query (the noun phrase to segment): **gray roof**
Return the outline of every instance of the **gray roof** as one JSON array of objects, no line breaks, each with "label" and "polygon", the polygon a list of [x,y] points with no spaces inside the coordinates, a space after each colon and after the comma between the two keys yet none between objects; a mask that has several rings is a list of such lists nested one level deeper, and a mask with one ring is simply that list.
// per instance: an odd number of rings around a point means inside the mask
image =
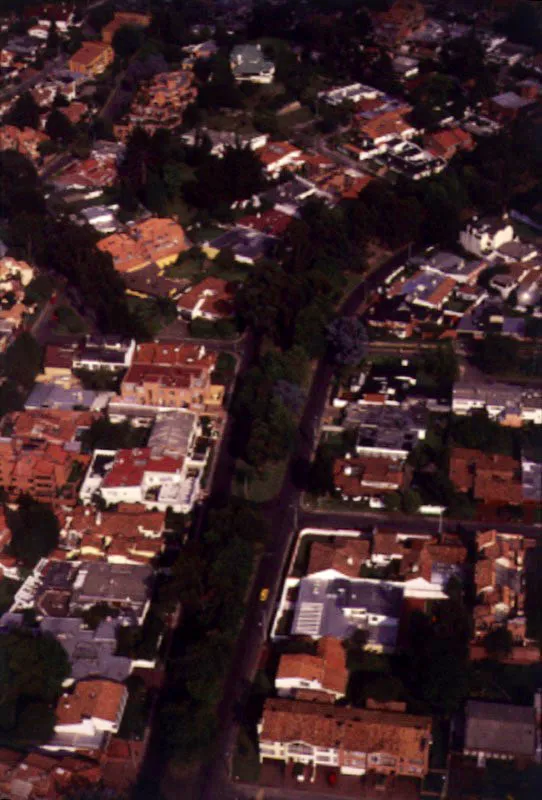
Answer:
[{"label": "gray roof", "polygon": [[50,408],[67,410],[71,410],[75,407],[89,409],[93,406],[100,393],[79,389],[68,389],[53,383],[36,383],[25,403],[25,409],[44,408]]},{"label": "gray roof", "polygon": [[522,97],[514,92],[510,91],[511,92],[506,92],[493,97],[492,101],[498,105],[508,109],[520,109],[532,103],[532,100]]},{"label": "gray roof", "polygon": [[[360,579],[354,580],[344,577],[337,577],[329,580],[311,576],[302,579],[300,583],[292,628],[292,634],[302,634],[315,637],[332,636],[339,638],[346,638],[359,628],[367,630],[370,643],[392,648],[395,646],[403,598],[403,586],[389,582]],[[355,610],[358,614],[355,620],[344,612],[348,609]],[[386,617],[386,623],[370,616]]]},{"label": "gray roof", "polygon": [[278,242],[277,238],[254,230],[241,227],[237,227],[221,235],[209,243],[209,247],[219,250],[226,249],[231,249],[236,256],[254,261],[262,257],[269,257],[273,254]]},{"label": "gray roof", "polygon": [[152,451],[152,456],[170,456],[175,458],[186,457],[196,425],[196,414],[186,411],[180,411],[176,413],[159,414],[156,419],[147,445]]},{"label": "gray roof", "polygon": [[409,452],[418,443],[420,432],[428,427],[428,411],[423,403],[406,408],[387,406],[359,406],[351,404],[347,407],[344,423],[345,427],[358,427],[358,438],[356,446],[359,451],[378,449],[399,450]]},{"label": "gray roof", "polygon": [[87,607],[99,602],[119,604],[133,610],[135,614],[139,615],[149,599],[153,572],[152,568],[146,565],[135,565],[113,564],[102,562],[83,562],[74,585],[70,601],[70,610]]},{"label": "gray roof", "polygon": [[536,252],[536,247],[529,243],[518,241],[513,241],[505,243],[498,248],[498,252],[515,259],[522,260],[534,252]]},{"label": "gray roof", "polygon": [[475,701],[468,701],[466,712],[465,751],[482,751],[488,753],[498,753],[513,756],[533,756],[535,749],[535,736],[536,726],[534,709],[530,707],[522,707],[508,704],[486,703]]},{"label": "gray roof", "polygon": [[[131,623],[131,620],[117,618],[113,620],[105,620],[94,630],[86,627],[80,617],[44,617],[40,622],[40,631],[52,634],[62,645],[68,656],[71,666],[71,677],[77,680],[93,677],[99,677],[120,682],[124,681],[131,672],[131,659],[115,655],[117,643],[116,630],[124,623]],[[9,628],[17,627],[22,624],[23,614],[6,614],[1,618],[2,626]]]},{"label": "gray roof", "polygon": [[234,76],[256,75],[262,72],[267,72],[273,69],[274,65],[272,61],[265,59],[260,46],[256,45],[244,44],[246,45],[239,45],[233,48],[230,55],[230,62],[232,66],[232,71]]}]

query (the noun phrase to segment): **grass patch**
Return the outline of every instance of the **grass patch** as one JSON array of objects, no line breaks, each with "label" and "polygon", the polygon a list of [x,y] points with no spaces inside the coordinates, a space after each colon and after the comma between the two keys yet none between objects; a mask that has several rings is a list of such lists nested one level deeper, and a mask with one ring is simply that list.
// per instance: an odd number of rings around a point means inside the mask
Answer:
[{"label": "grass patch", "polygon": [[201,243],[207,241],[211,241],[225,232],[224,229],[216,226],[203,226],[199,228],[195,226],[189,230],[189,235],[191,240],[197,243]]},{"label": "grass patch", "polygon": [[238,460],[232,486],[232,495],[255,502],[262,503],[270,500],[278,494],[282,485],[289,461],[289,456],[282,461],[267,463],[260,476],[244,461]]},{"label": "grass patch", "polygon": [[201,259],[189,257],[170,266],[165,269],[164,273],[168,278],[179,279],[193,280],[205,277],[207,271],[205,267],[203,258]]},{"label": "grass patch", "polygon": [[232,770],[234,779],[242,782],[251,783],[255,783],[259,781],[260,766],[257,745],[246,729],[242,727],[240,730],[235,752],[233,758]]},{"label": "grass patch", "polygon": [[228,267],[222,266],[214,260],[210,265],[209,270],[209,274],[229,282],[236,282],[245,280],[250,273],[250,268],[248,268],[244,265],[237,262]]}]

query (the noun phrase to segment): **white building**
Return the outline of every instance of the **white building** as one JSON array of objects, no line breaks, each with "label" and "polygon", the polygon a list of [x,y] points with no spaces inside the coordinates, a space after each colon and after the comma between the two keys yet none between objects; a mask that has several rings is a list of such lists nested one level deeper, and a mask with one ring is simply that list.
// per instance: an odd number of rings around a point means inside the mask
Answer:
[{"label": "white building", "polygon": [[63,694],[58,702],[56,710],[56,721],[53,738],[43,748],[48,750],[59,751],[100,750],[108,736],[118,732],[128,699],[128,690],[123,684],[108,680],[79,680],[72,692]]},{"label": "white building", "polygon": [[487,257],[503,245],[513,241],[514,237],[514,229],[506,214],[503,218],[497,218],[482,220],[475,217],[473,219],[460,234],[460,244],[466,251],[474,254],[479,257]]},{"label": "white building", "polygon": [[375,88],[359,83],[356,83],[326,91],[319,92],[318,98],[326,102],[331,105],[336,106],[340,105],[346,101],[357,103],[364,99],[375,99],[379,97],[383,97],[383,93]]},{"label": "white building", "polygon": [[93,459],[80,489],[80,498],[83,504],[90,504],[97,495],[109,506],[121,503],[140,503],[150,510],[166,511],[170,508],[177,513],[190,513],[199,495],[201,478],[205,462],[193,463],[188,459],[154,454],[150,447],[141,449],[112,451],[95,450]]}]

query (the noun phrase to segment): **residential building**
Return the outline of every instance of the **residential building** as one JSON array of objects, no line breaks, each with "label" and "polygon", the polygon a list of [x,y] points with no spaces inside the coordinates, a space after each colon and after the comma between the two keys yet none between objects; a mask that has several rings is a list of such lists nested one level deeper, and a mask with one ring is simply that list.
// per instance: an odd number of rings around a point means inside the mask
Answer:
[{"label": "residential building", "polygon": [[192,461],[196,459],[195,446],[199,430],[197,415],[188,411],[181,410],[173,412],[169,411],[157,414],[153,422],[150,436],[148,442],[148,446],[154,456],[169,456],[173,458],[182,458],[189,457]]},{"label": "residential building", "polygon": [[539,724],[534,706],[518,706],[510,704],[484,702],[469,700],[466,705],[465,718],[465,734],[463,751],[465,755],[476,757],[482,767],[488,759],[534,761],[539,740]]},{"label": "residential building", "polygon": [[363,99],[374,99],[384,97],[383,93],[373,87],[364,85],[360,83],[355,83],[349,85],[325,91],[319,91],[318,98],[333,106],[337,106],[347,101],[357,104]]},{"label": "residential building", "polygon": [[[112,615],[101,621],[96,627],[89,627],[81,616],[45,616],[37,623],[42,634],[51,635],[61,644],[69,659],[71,670],[70,678],[76,681],[92,678],[98,678],[121,682],[126,680],[133,670],[154,666],[154,661],[135,660],[128,657],[116,654],[118,647],[118,631],[124,625],[130,625],[131,619]],[[23,624],[24,617],[22,613],[6,613],[0,618],[3,630],[14,630]]]},{"label": "residential building", "polygon": [[460,244],[467,251],[481,258],[489,256],[500,247],[504,244],[513,241],[514,237],[514,230],[507,216],[500,218],[488,218],[480,220],[475,216],[460,234]]},{"label": "residential building", "polygon": [[246,81],[255,83],[268,84],[272,83],[275,72],[275,64],[270,60],[265,58],[262,51],[261,45],[244,44],[235,46],[230,53],[230,64],[233,75],[236,81],[241,82]]},{"label": "residential building", "polygon": [[46,441],[35,441],[31,445],[21,444],[11,439],[0,439],[0,482],[12,502],[16,501],[21,494],[27,494],[39,501],[47,503],[60,502],[67,504],[75,504],[78,482],[77,477],[89,461],[88,456],[81,455],[57,444],[51,444]]},{"label": "residential building", "polygon": [[258,730],[260,746],[260,760],[271,759],[310,766],[312,770],[310,781],[314,780],[317,767],[335,767],[344,775],[362,775],[372,772],[383,775],[391,774],[421,778],[428,772],[432,722],[430,717],[416,716],[398,713],[339,707],[333,705],[274,698],[266,701]]},{"label": "residential building", "polygon": [[391,46],[401,43],[413,34],[424,28],[426,11],[423,4],[417,0],[395,0],[387,10],[372,14],[376,38],[378,42]]},{"label": "residential building", "polygon": [[101,33],[103,42],[109,45],[112,44],[115,33],[122,27],[130,27],[147,28],[151,24],[152,16],[148,14],[133,12],[115,12],[113,19],[102,28]]},{"label": "residential building", "polygon": [[92,371],[101,370],[112,372],[120,372],[128,368],[132,362],[136,346],[136,340],[113,336],[99,336],[87,335],[84,344],[74,356],[72,367],[75,371],[79,369]]},{"label": "residential building", "polygon": [[470,133],[459,127],[440,130],[432,133],[426,134],[424,138],[424,146],[432,153],[439,158],[443,158],[447,161],[451,160],[459,151],[469,151],[474,149],[475,143]]},{"label": "residential building", "polygon": [[25,402],[24,409],[39,409],[44,408],[74,410],[88,409],[98,411],[103,410],[109,401],[111,393],[88,390],[84,390],[77,386],[70,387],[57,383],[37,382]]},{"label": "residential building", "polygon": [[518,118],[524,111],[529,106],[533,105],[533,99],[528,97],[524,97],[513,91],[507,91],[491,98],[490,103],[490,115],[494,115],[499,122],[509,122]]},{"label": "residential building", "polygon": [[480,409],[486,410],[490,418],[504,425],[514,425],[531,422],[535,424],[542,424],[542,392],[536,388],[528,388],[500,382],[472,383],[465,381],[457,381],[454,386],[452,398],[452,409],[454,414],[464,415]]},{"label": "residential building", "polygon": [[183,228],[171,218],[165,218],[151,217],[141,222],[135,223],[128,227],[126,232],[113,234],[98,242],[98,249],[111,255],[115,269],[122,273],[137,270],[154,263],[161,269],[177,260],[178,256],[188,248]]},{"label": "residential building", "polygon": [[56,720],[53,738],[43,748],[47,750],[70,751],[99,750],[103,748],[110,734],[118,732],[128,699],[128,690],[123,684],[103,679],[77,681],[72,692],[63,694],[56,706]]},{"label": "residential building", "polygon": [[206,128],[201,128],[200,132],[196,131],[184,133],[180,137],[183,142],[190,146],[194,146],[202,134],[211,144],[211,154],[216,156],[222,158],[228,148],[243,147],[247,147],[254,151],[258,150],[266,145],[270,135],[263,133],[242,133],[227,131],[218,131]]},{"label": "residential building", "polygon": [[41,154],[39,148],[41,144],[50,141],[49,137],[45,134],[32,128],[26,127],[22,129],[11,125],[3,125],[0,129],[0,150],[15,150],[28,158],[35,163],[41,159]]},{"label": "residential building", "polygon": [[399,55],[394,58],[392,64],[394,71],[399,78],[406,81],[418,75],[419,71],[419,60],[408,56]]},{"label": "residential building", "polygon": [[213,383],[213,374],[218,356],[214,353],[207,353],[203,347],[187,344],[146,343],[137,345],[132,364],[122,381],[121,390],[122,401],[131,404],[160,407],[185,408],[196,410],[217,410],[221,407],[224,396],[224,387]]},{"label": "residential building", "polygon": [[401,295],[412,305],[433,310],[441,310],[456,286],[456,282],[453,278],[442,275],[437,272],[428,271],[421,269],[409,278],[399,278],[389,289],[389,296]]},{"label": "residential building", "polygon": [[195,100],[198,91],[194,83],[194,73],[188,69],[157,74],[141,86],[124,120],[114,126],[115,137],[125,142],[132,131],[136,127],[141,127],[150,134],[154,133],[158,128],[171,129],[178,128],[182,122],[182,115],[187,106]]},{"label": "residential building", "polygon": [[3,420],[3,430],[9,433],[12,443],[20,447],[33,447],[37,444],[47,443],[63,447],[69,446],[70,450],[77,452],[80,447],[80,439],[83,432],[89,428],[96,417],[91,411],[72,411],[57,409],[33,409],[13,412],[6,415]]},{"label": "residential building", "polygon": [[367,579],[349,579],[334,570],[329,569],[300,579],[291,632],[293,635],[306,636],[316,639],[328,636],[341,639],[349,638],[356,630],[364,630],[367,635],[367,647],[378,652],[391,652],[396,646],[404,594],[404,587],[392,582]]},{"label": "residential building", "polygon": [[165,511],[148,511],[144,505],[122,505],[114,513],[105,511],[94,514],[88,507],[78,507],[68,516],[60,533],[60,547],[66,550],[69,559],[105,560],[113,564],[149,564],[159,556],[163,548],[162,538],[165,527]]},{"label": "residential building", "polygon": [[278,177],[283,169],[294,170],[299,169],[304,163],[302,151],[298,148],[286,141],[271,141],[256,152],[261,161],[265,170],[270,176],[274,178]]},{"label": "residential building", "polygon": [[114,49],[108,44],[95,41],[85,41],[79,50],[76,51],[70,58],[68,64],[70,71],[90,77],[94,77],[104,72],[107,68],[114,60]]},{"label": "residential building", "polygon": [[479,450],[453,447],[451,451],[450,462],[450,478],[458,491],[471,494],[473,499],[485,504],[502,506],[507,505],[520,505],[522,501],[522,487],[520,477],[521,463],[512,457],[498,454],[488,454]]},{"label": "residential building", "polygon": [[116,215],[119,208],[116,203],[110,206],[99,205],[81,209],[80,216],[99,233],[103,234],[107,234],[115,232],[119,226]]},{"label": "residential building", "polygon": [[8,798],[19,798],[52,800],[70,793],[97,787],[102,779],[102,769],[97,761],[84,757],[78,757],[74,754],[55,756],[37,752],[28,753],[2,748],[0,752],[0,796]]},{"label": "residential building", "polygon": [[51,180],[58,189],[71,190],[96,190],[96,195],[91,196],[99,196],[102,192],[103,187],[112,185],[117,178],[117,158],[113,153],[102,156],[93,154],[88,158],[69,165]]},{"label": "residential building", "polygon": [[402,107],[388,109],[384,109],[375,111],[370,114],[361,115],[358,119],[358,132],[361,139],[375,147],[388,143],[396,138],[407,139],[415,135],[416,131],[404,118],[407,112],[412,109]]},{"label": "residential building", "polygon": [[349,674],[346,664],[346,651],[341,640],[330,637],[323,637],[318,641],[315,653],[286,653],[280,656],[275,682],[275,688],[280,696],[293,697],[299,699],[316,699],[329,702],[333,702],[345,696]]},{"label": "residential building", "polygon": [[236,262],[253,265],[264,258],[272,258],[276,251],[280,240],[275,236],[268,235],[258,230],[245,227],[237,226],[227,231],[211,241],[203,243],[202,250],[209,258],[214,259],[223,249],[232,253]]},{"label": "residential building", "polygon": [[466,285],[474,284],[480,274],[487,266],[487,262],[483,260],[467,260],[457,254],[449,252],[431,249],[422,256],[412,259],[412,263],[418,263],[423,271],[434,273],[453,279],[456,283]]},{"label": "residential building", "polygon": [[[140,504],[149,510],[166,511],[170,508],[177,513],[189,513],[198,498],[204,463],[192,463],[187,459],[153,454],[150,448],[138,448],[133,450],[108,451],[96,450],[80,491],[80,499],[86,506],[98,495],[109,507],[119,503]],[[161,551],[152,543],[142,542],[136,537],[118,548],[109,546],[106,551],[116,560],[124,562],[138,560],[148,561]]]},{"label": "residential building", "polygon": [[425,438],[427,427],[427,409],[422,406],[416,406],[406,409],[399,407],[385,405],[373,406],[359,406],[351,404],[345,409],[345,417],[343,425],[348,428],[357,429],[358,433],[355,449],[358,456],[381,456],[387,458],[406,459],[409,453],[421,441]]},{"label": "residential building", "polygon": [[32,607],[39,618],[52,617],[81,617],[81,612],[99,603],[104,603],[117,609],[120,616],[133,625],[142,625],[150,606],[153,578],[153,571],[150,566],[141,564],[110,564],[104,561],[91,562],[50,559],[41,559],[33,571],[17,591],[9,613],[14,614]]},{"label": "residential building", "polygon": [[526,538],[518,534],[501,533],[493,530],[476,533],[477,557],[475,572],[476,604],[474,609],[475,641],[482,641],[488,632],[503,625],[507,627],[512,635],[515,645],[524,645],[526,638],[525,600],[526,586],[526,569],[529,550],[536,545],[535,540]]},{"label": "residential building", "polygon": [[234,287],[232,283],[216,277],[210,276],[195,284],[177,298],[176,303],[178,313],[183,317],[190,320],[201,318],[211,321],[228,318],[233,315],[233,307]]},{"label": "residential building", "polygon": [[347,457],[334,460],[333,469],[333,477],[335,490],[340,494],[343,500],[352,500],[359,501],[372,498],[379,498],[388,493],[401,490],[405,484],[404,463],[396,458],[361,456],[353,457]]},{"label": "residential building", "polygon": [[276,209],[268,209],[267,211],[245,216],[237,220],[237,224],[242,227],[246,227],[267,235],[275,237],[282,237],[292,222],[292,217]]}]

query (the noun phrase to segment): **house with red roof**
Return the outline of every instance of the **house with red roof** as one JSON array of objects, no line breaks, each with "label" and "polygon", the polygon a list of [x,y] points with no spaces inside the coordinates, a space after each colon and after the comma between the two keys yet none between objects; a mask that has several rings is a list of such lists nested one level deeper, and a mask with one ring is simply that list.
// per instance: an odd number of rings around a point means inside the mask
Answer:
[{"label": "house with red roof", "polygon": [[346,651],[341,640],[331,637],[322,637],[317,644],[315,653],[285,653],[280,658],[275,683],[279,696],[318,700],[325,702],[333,702],[345,696],[349,675],[346,663]]},{"label": "house with red roof", "polygon": [[447,161],[454,157],[458,152],[464,150],[469,151],[475,148],[475,141],[469,132],[465,131],[459,127],[440,130],[432,133],[426,134],[424,138],[424,145],[427,150],[437,157],[446,159]]},{"label": "house with red roof", "polygon": [[230,282],[217,277],[209,276],[192,286],[177,299],[177,311],[183,317],[189,320],[200,318],[212,321],[231,317],[233,313],[233,305],[234,285]]}]

